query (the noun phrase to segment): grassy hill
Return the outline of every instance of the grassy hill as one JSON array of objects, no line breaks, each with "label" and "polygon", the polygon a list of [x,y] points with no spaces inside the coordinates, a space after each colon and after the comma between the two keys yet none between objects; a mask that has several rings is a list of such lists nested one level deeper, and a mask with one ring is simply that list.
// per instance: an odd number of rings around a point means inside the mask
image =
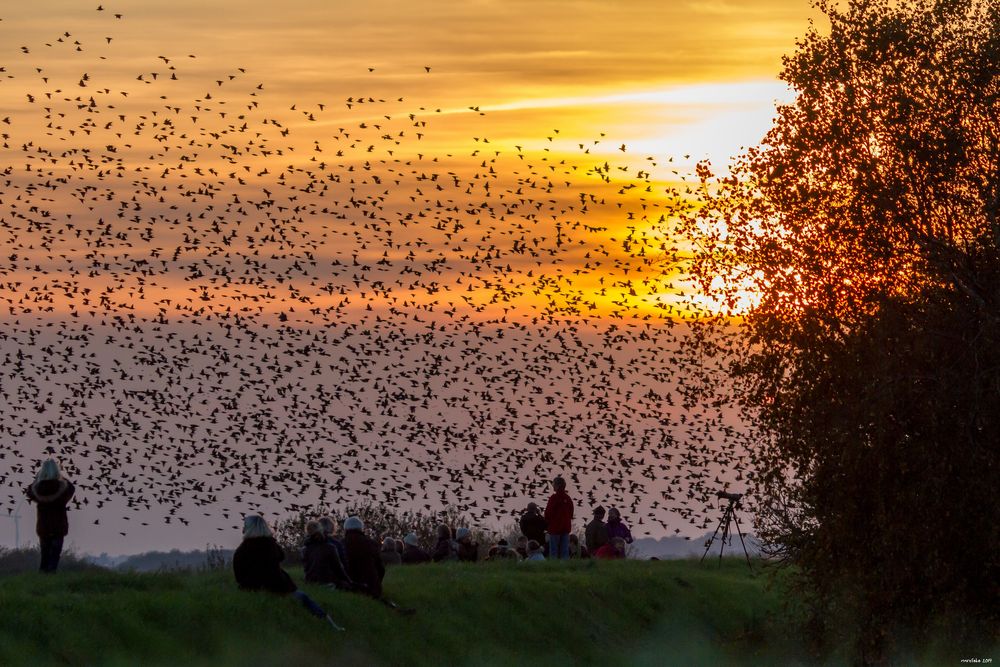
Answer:
[{"label": "grassy hill", "polygon": [[[314,586],[303,586],[348,632],[336,633],[289,598],[238,591],[229,572],[126,574],[102,571],[64,572],[48,578],[34,573],[0,577],[0,665],[293,665],[297,664],[416,665],[762,665],[811,664],[798,641],[795,623],[782,608],[778,586],[768,586],[770,577],[750,574],[744,562],[729,558],[721,565],[683,561],[654,561],[455,565],[433,565],[391,569],[386,579],[386,594],[419,613],[404,617],[367,598]],[[301,583],[301,572],[291,571]]]},{"label": "grassy hill", "polygon": [[0,664],[171,664],[327,664],[336,659],[338,664],[489,665],[532,664],[677,665],[730,663],[759,664],[790,661],[796,658],[777,621],[778,593],[765,587],[766,577],[751,577],[745,565],[735,560],[703,567],[693,562],[597,562],[461,565],[436,565],[390,569],[386,579],[386,594],[419,612],[407,618],[363,597],[312,586],[303,587],[349,630],[339,634],[308,614],[292,599],[236,590],[229,572],[134,574],[102,572],[65,572],[52,577],[25,574],[0,578]]}]

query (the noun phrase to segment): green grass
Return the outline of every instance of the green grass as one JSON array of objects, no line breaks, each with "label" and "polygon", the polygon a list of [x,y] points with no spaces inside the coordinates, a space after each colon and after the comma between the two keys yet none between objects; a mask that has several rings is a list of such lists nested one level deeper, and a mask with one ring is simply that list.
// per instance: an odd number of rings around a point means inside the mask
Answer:
[{"label": "green grass", "polygon": [[[134,574],[103,572],[62,572],[54,576],[24,574],[0,578],[0,665],[84,664],[89,665],[283,665],[306,664],[511,665],[515,664],[586,665],[807,664],[781,611],[780,592],[767,584],[769,577],[749,574],[745,563],[730,559],[720,566],[689,561],[451,564],[389,569],[385,583],[386,594],[402,605],[419,609],[415,616],[404,617],[367,598],[314,586],[303,586],[348,632],[336,633],[323,622],[312,617],[291,598],[238,591],[229,572]],[[293,577],[301,583],[301,572],[292,570]]]}]

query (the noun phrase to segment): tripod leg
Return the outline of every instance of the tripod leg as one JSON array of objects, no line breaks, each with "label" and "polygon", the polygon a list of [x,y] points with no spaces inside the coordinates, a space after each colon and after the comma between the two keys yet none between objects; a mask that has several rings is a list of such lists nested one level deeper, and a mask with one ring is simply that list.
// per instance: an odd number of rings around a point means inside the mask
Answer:
[{"label": "tripod leg", "polygon": [[722,527],[725,520],[725,515],[716,529],[706,545],[706,549],[700,561],[702,563],[710,550],[712,545],[714,542],[719,531]]},{"label": "tripod leg", "polygon": [[721,567],[724,551],[726,544],[728,538],[731,542],[730,531],[730,522],[732,518],[732,503],[730,503],[725,512],[723,519],[725,523],[722,539],[720,543],[719,567]]},{"label": "tripod leg", "polygon": [[753,571],[752,564],[745,543],[743,536],[742,531],[737,518],[734,511],[733,517],[735,521],[737,529],[748,565],[751,571]]}]

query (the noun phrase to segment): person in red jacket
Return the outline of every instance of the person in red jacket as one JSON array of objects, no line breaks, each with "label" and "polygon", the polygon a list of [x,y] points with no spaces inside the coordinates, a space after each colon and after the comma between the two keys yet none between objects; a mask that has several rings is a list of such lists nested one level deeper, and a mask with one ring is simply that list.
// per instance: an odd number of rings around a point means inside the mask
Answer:
[{"label": "person in red jacket", "polygon": [[626,543],[624,539],[620,537],[615,537],[608,543],[599,548],[594,555],[596,559],[624,559],[626,556]]},{"label": "person in red jacket", "polygon": [[549,559],[569,559],[569,535],[572,530],[572,522],[574,510],[573,502],[566,492],[566,481],[561,477],[556,477],[553,481],[554,494],[549,498],[544,514],[549,542]]}]

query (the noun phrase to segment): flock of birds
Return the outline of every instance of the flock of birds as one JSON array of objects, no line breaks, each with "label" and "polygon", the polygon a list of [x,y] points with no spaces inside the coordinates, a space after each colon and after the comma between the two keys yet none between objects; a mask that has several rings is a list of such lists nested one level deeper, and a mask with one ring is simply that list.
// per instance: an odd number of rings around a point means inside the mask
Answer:
[{"label": "flock of birds", "polygon": [[[64,30],[45,43],[15,48],[0,70],[0,98],[10,113],[0,120],[0,309],[0,485],[8,512],[18,503],[39,459],[54,453],[78,486],[77,502],[120,512],[94,520],[117,525],[187,523],[199,512],[229,531],[248,510],[275,515],[366,500],[430,512],[452,506],[485,523],[502,522],[532,499],[544,499],[552,475],[564,474],[581,508],[599,503],[621,507],[638,533],[680,532],[683,523],[703,529],[717,518],[706,501],[722,485],[746,483],[746,449],[738,420],[721,401],[697,398],[689,385],[713,363],[684,353],[683,343],[699,314],[676,283],[684,252],[670,235],[671,219],[688,209],[691,194],[655,178],[670,162],[632,158],[621,144],[622,165],[597,155],[607,137],[578,144],[573,156],[555,148],[568,141],[555,129],[534,148],[474,137],[465,150],[447,150],[433,138],[436,126],[449,122],[442,110],[362,93],[329,103],[275,102],[244,67],[206,79],[190,54],[161,56],[124,82],[112,59],[113,36],[92,42]],[[115,31],[126,24],[122,15],[98,6]],[[489,132],[488,113],[470,105],[467,111]],[[184,95],[200,82],[204,95]]]}]

